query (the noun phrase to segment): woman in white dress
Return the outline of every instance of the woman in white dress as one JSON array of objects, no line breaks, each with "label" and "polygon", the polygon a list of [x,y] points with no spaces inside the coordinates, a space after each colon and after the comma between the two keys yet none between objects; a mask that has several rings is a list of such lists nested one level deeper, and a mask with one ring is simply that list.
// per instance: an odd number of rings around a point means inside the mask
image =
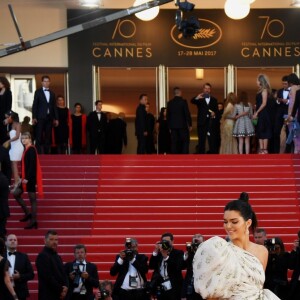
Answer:
[{"label": "woman in white dress", "polygon": [[9,111],[5,114],[6,118],[5,123],[7,124],[11,124],[11,129],[9,132],[10,140],[9,138],[10,147],[9,154],[12,167],[12,171],[14,180],[14,185],[13,190],[15,190],[18,185],[21,184],[21,181],[18,170],[18,162],[20,162],[21,161],[24,148],[23,144],[21,142],[21,124],[19,123],[19,119],[18,114],[12,111]]},{"label": "woman in white dress", "polygon": [[250,241],[249,236],[249,230],[254,231],[256,227],[257,223],[256,215],[248,202],[248,194],[242,193],[247,196],[242,199],[229,202],[225,207],[224,212],[224,228],[231,241],[228,242],[219,237],[213,237],[200,245],[195,255],[193,264],[194,276],[194,283],[195,291],[200,294],[204,299],[215,300],[223,300],[227,299],[234,300],[281,300],[269,290],[264,290],[263,286],[265,279],[265,270],[268,258],[268,251],[264,246],[256,244]]}]

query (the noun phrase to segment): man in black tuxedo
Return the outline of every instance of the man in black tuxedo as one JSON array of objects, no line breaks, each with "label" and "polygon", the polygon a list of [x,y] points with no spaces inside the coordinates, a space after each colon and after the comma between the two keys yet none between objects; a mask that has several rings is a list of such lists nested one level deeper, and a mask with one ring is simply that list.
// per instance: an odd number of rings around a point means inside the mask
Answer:
[{"label": "man in black tuxedo", "polygon": [[273,149],[271,149],[272,154],[273,153],[280,153],[280,136],[281,132],[284,122],[284,116],[288,114],[289,94],[288,77],[287,75],[282,77],[282,88],[277,91],[277,98],[275,104],[275,115],[273,131]]},{"label": "man in black tuxedo", "polygon": [[148,262],[148,257],[143,254],[138,254],[138,243],[136,239],[131,238],[127,238],[125,245],[126,249],[121,251],[116,257],[115,263],[113,265],[110,270],[110,275],[114,276],[118,275],[114,286],[113,293],[113,300],[145,300],[150,298],[146,293],[145,285],[147,281],[146,276],[148,269],[147,260]]},{"label": "man in black tuxedo", "polygon": [[154,115],[150,112],[150,104],[148,101],[145,106],[145,107],[147,114],[146,120],[147,124],[146,127],[147,127],[146,146],[146,153],[148,154],[152,154],[156,152],[154,142],[154,135],[155,119]]},{"label": "man in black tuxedo", "polygon": [[49,76],[45,75],[42,78],[42,87],[35,91],[32,109],[32,122],[35,127],[35,134],[36,146],[38,153],[49,154],[52,140],[51,141],[52,133],[52,126],[58,126],[58,114],[56,106],[55,94],[49,89],[50,85],[50,80]]},{"label": "man in black tuxedo", "polygon": [[192,128],[192,121],[188,105],[186,100],[182,98],[182,90],[178,87],[174,87],[174,98],[168,101],[167,108],[167,120],[169,128],[171,132],[171,154],[189,154],[189,148],[190,136],[189,132]]},{"label": "man in black tuxedo", "polygon": [[198,137],[198,152],[201,154],[205,154],[205,150],[206,138],[208,138],[209,149],[208,153],[213,154],[217,154],[219,151],[218,146],[218,138],[219,128],[218,130],[219,122],[219,116],[218,103],[217,99],[211,96],[211,84],[206,82],[203,86],[203,91],[191,100],[191,103],[196,105],[198,109],[197,123]]},{"label": "man in black tuxedo", "polygon": [[73,300],[94,300],[93,288],[99,288],[99,279],[97,267],[95,264],[86,261],[86,248],[84,244],[79,244],[74,247],[74,253],[75,259],[73,262],[69,262],[65,264],[65,270],[69,277],[69,282],[68,299]]},{"label": "man in black tuxedo", "polygon": [[146,152],[146,141],[148,132],[147,127],[147,114],[145,106],[148,101],[148,98],[146,94],[141,94],[139,98],[139,104],[136,110],[135,127],[135,134],[137,138],[137,144],[138,142],[137,149],[137,154],[145,154]]},{"label": "man in black tuxedo", "polygon": [[34,278],[34,274],[33,270],[32,265],[27,255],[27,254],[17,251],[18,242],[15,234],[9,234],[6,239],[6,249],[7,247],[6,258],[9,260],[10,264],[9,272],[11,277],[11,281],[12,281],[14,285],[14,289],[17,295],[19,300],[26,300],[29,296],[29,292],[27,282]]},{"label": "man in black tuxedo", "polygon": [[57,232],[53,230],[49,230],[45,235],[45,245],[42,251],[38,255],[36,259],[36,265],[38,276],[38,300],[61,300],[65,299],[67,294],[68,288],[68,278],[65,272],[64,266],[61,257],[57,254],[58,238]]},{"label": "man in black tuxedo", "polygon": [[193,259],[199,245],[204,241],[204,237],[200,234],[195,234],[192,239],[192,242],[188,245],[187,243],[187,250],[184,254],[184,258],[187,270],[186,273],[183,284],[181,300],[201,300],[203,299],[200,294],[196,293],[194,289],[194,285],[193,264]]},{"label": "man in black tuxedo", "polygon": [[105,144],[107,125],[107,118],[106,114],[102,111],[102,100],[98,100],[95,102],[96,110],[92,112],[91,111],[87,118],[87,130],[89,134],[90,152],[88,153],[93,154],[104,154],[105,152]]},{"label": "man in black tuxedo", "polygon": [[178,250],[173,247],[174,238],[171,233],[166,233],[161,236],[161,241],[157,242],[155,246],[155,249],[150,259],[149,268],[154,270],[151,282],[151,287],[156,286],[160,292],[157,296],[158,300],[181,300],[181,292],[183,281],[182,271],[185,267],[184,258],[184,254],[182,250]]}]

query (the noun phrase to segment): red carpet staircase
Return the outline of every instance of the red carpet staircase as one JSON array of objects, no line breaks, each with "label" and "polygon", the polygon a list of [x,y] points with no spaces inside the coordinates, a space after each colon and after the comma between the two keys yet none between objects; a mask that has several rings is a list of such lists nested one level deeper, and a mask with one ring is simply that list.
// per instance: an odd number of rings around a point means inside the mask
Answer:
[{"label": "red carpet staircase", "polygon": [[[193,234],[201,233],[207,238],[213,235],[225,235],[222,221],[224,203],[237,198],[242,191],[248,192],[259,220],[259,226],[266,229],[269,237],[280,236],[289,250],[300,228],[299,199],[299,182],[300,158],[292,155],[236,155],[140,156],[92,156],[84,155],[58,156],[40,156],[43,170],[45,198],[38,201],[38,218],[39,228],[35,230],[23,230],[23,223],[17,222],[22,216],[21,210],[13,199],[10,199],[11,215],[8,224],[8,232],[17,234],[19,241],[19,250],[28,253],[32,263],[43,246],[43,236],[48,229],[56,229],[59,234],[59,252],[65,262],[73,260],[73,246],[78,243],[86,244],[88,251],[88,260],[94,262],[98,265],[100,279],[110,279],[109,270],[117,253],[122,250],[125,237],[136,237],[139,242],[139,252],[151,255],[155,243],[163,232],[169,231],[174,234],[176,247],[184,250],[186,241],[190,241]],[[37,299],[37,275],[34,281],[30,282],[31,299]]]}]

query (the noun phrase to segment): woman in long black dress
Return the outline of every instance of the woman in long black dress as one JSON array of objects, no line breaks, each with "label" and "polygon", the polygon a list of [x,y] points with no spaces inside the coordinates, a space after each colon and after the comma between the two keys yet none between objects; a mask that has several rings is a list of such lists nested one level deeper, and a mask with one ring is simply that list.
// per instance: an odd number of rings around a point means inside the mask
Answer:
[{"label": "woman in long black dress", "polygon": [[57,95],[57,100],[56,104],[57,108],[59,125],[58,126],[54,128],[55,138],[55,144],[57,149],[57,153],[60,154],[66,154],[67,147],[68,143],[69,131],[69,124],[68,126],[69,118],[69,110],[65,105],[65,101],[63,96],[59,95],[58,97]]},{"label": "woman in long black dress", "polygon": [[256,134],[259,141],[259,154],[268,154],[268,142],[270,138],[271,140],[272,134],[272,128],[271,119],[270,104],[272,100],[272,92],[269,81],[268,77],[264,74],[260,74],[257,78],[257,84],[259,88],[258,92],[256,96],[256,112],[253,116],[253,120],[258,118],[256,130]]},{"label": "woman in long black dress", "polygon": [[160,114],[158,120],[156,124],[156,131],[158,135],[158,150],[159,154],[166,154],[171,153],[171,139],[170,130],[167,121],[166,114],[167,110],[166,107],[162,107],[160,111]]},{"label": "woman in long black dress", "polygon": [[4,254],[6,250],[4,241],[1,237],[0,240],[0,299],[7,300],[18,300],[18,298],[15,292],[11,282],[9,273],[8,268],[9,270],[9,264],[8,259],[4,258]]},{"label": "woman in long black dress", "polygon": [[75,109],[74,114],[71,115],[70,122],[70,137],[69,135],[71,149],[73,154],[78,154],[83,153],[83,152],[86,147],[86,122],[87,118],[85,114],[82,113],[82,105],[79,103],[75,103],[74,108]]}]

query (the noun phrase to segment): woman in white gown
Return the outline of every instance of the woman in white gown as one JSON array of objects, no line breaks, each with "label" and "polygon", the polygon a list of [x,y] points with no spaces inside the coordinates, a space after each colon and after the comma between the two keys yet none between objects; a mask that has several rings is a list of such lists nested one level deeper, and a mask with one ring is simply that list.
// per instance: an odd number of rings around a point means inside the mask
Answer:
[{"label": "woman in white gown", "polygon": [[279,300],[279,298],[270,291],[263,288],[265,277],[265,270],[268,258],[268,251],[264,246],[253,243],[249,239],[249,228],[254,231],[257,224],[256,216],[246,198],[229,202],[225,207],[224,214],[224,227],[231,241],[227,242],[223,239],[219,237],[213,237],[200,245],[195,255],[193,264],[194,276],[194,283],[195,291],[200,294],[205,299],[223,300],[227,299],[234,300]]},{"label": "woman in white gown", "polygon": [[21,182],[21,181],[18,170],[18,162],[20,162],[21,161],[24,148],[23,144],[21,142],[21,124],[19,123],[19,119],[18,114],[12,111],[9,111],[5,114],[6,118],[5,123],[7,124],[11,124],[11,129],[9,132],[10,140],[9,138],[10,147],[9,154],[12,167],[12,171],[14,179],[14,186],[13,191]]}]

